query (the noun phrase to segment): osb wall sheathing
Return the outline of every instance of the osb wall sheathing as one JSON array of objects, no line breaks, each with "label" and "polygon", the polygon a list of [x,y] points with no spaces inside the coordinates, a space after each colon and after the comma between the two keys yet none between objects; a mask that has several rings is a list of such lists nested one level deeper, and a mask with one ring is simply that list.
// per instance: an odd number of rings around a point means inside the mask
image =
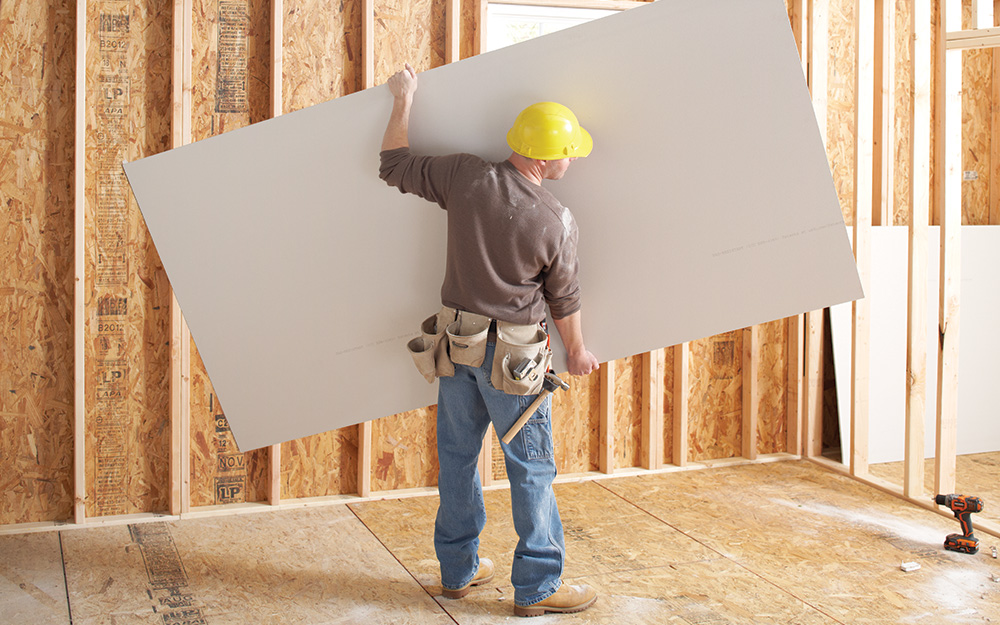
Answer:
[{"label": "osb wall sheathing", "polygon": [[72,315],[73,307],[73,161],[74,13],[55,1],[39,2],[4,2],[0,8],[0,93],[4,94],[0,115],[0,256],[4,261],[0,266],[0,524],[65,520],[71,516],[73,497],[72,475],[73,375]]},{"label": "osb wall sheathing", "polygon": [[376,0],[374,4],[375,16],[374,30],[375,40],[375,82],[380,85],[407,62],[419,72],[434,68],[444,64],[446,15],[446,4],[444,0]]},{"label": "osb wall sheathing", "polygon": [[172,3],[168,0],[100,0],[87,4],[86,121],[86,359],[87,517],[165,510],[169,488],[169,286],[122,170],[120,163],[163,151],[169,146]]},{"label": "osb wall sheathing", "polygon": [[784,452],[787,447],[786,433],[787,409],[787,320],[781,319],[758,326],[760,348],[757,360],[758,405],[757,452],[761,454]]},{"label": "osb wall sheathing", "polygon": [[468,58],[477,54],[476,41],[477,33],[479,29],[479,4],[478,0],[461,0],[461,6],[462,16],[461,20],[460,55],[462,59]]},{"label": "osb wall sheathing", "polygon": [[[194,0],[193,9],[192,141],[196,141],[267,119],[270,105],[270,3],[260,0]],[[190,485],[192,506],[199,506],[260,501],[266,499],[267,454],[263,449],[241,455],[236,447],[226,418],[193,340],[192,341],[190,373],[191,383],[191,464]]]},{"label": "osb wall sheathing", "polygon": [[570,386],[569,390],[555,392],[552,396],[552,429],[555,447],[556,466],[559,473],[587,472],[597,470],[599,465],[600,378],[598,371],[585,376],[575,376],[569,375],[563,378]]},{"label": "osb wall sheathing", "polygon": [[[962,51],[962,58],[962,224],[967,225],[988,225],[990,221],[990,198],[992,102],[993,49]],[[963,0],[963,28],[971,29],[976,27],[971,0]]]},{"label": "osb wall sheathing", "polygon": [[642,455],[642,387],[643,375],[642,356],[638,355],[615,361],[614,410],[614,468],[640,467]]},{"label": "osb wall sheathing", "polygon": [[855,37],[854,0],[829,0],[829,44],[830,52],[828,60],[827,154],[843,215],[848,226],[853,224],[854,155],[855,145]]},{"label": "osb wall sheathing", "polygon": [[204,365],[196,346],[192,340],[191,353],[191,420],[190,487],[192,507],[262,501],[267,499],[267,481],[268,459],[266,448],[246,453],[239,453],[223,409],[206,373]]},{"label": "osb wall sheathing", "polygon": [[[285,0],[284,5],[283,45],[282,110],[287,113],[355,92],[361,88],[361,10],[359,1],[331,2],[327,0]],[[281,447],[282,498],[324,496],[357,492],[358,427],[352,426],[285,443]]]},{"label": "osb wall sheathing", "polygon": [[373,423],[372,438],[372,490],[392,490],[436,485],[438,470],[436,443],[436,405],[379,419]]},{"label": "osb wall sheathing", "polygon": [[911,194],[909,187],[913,169],[911,158],[911,144],[912,118],[910,112],[912,101],[911,83],[913,79],[913,69],[909,43],[912,37],[913,30],[910,23],[913,8],[911,0],[900,0],[895,2],[894,71],[892,79],[893,85],[893,141],[891,153],[893,157],[893,201],[890,210],[890,225],[908,225],[910,212]]},{"label": "osb wall sheathing", "polygon": [[284,5],[282,111],[287,113],[361,90],[361,48],[361,0],[348,0],[333,2],[329,0],[285,0]]},{"label": "osb wall sheathing", "polygon": [[270,3],[266,0],[194,0],[193,14],[192,140],[196,141],[267,119],[270,115]]},{"label": "osb wall sheathing", "polygon": [[742,358],[743,330],[737,330],[690,342],[689,379],[689,461],[695,461],[741,456],[742,404]]}]

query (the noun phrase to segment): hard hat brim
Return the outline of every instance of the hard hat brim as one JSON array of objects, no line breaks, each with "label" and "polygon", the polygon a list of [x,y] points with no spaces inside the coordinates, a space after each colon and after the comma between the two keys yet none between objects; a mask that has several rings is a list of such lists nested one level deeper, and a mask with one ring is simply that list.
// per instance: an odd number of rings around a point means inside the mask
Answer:
[{"label": "hard hat brim", "polygon": [[579,135],[572,145],[564,149],[563,153],[535,153],[519,144],[514,127],[507,134],[507,144],[514,152],[519,154],[524,157],[539,160],[557,160],[565,158],[583,158],[587,156],[592,152],[593,146],[593,139],[589,132],[581,126],[578,125]]},{"label": "hard hat brim", "polygon": [[593,139],[589,132],[581,126],[579,127],[580,135],[580,146],[572,146],[569,151],[568,157],[581,158],[588,156],[591,152],[593,148]]}]

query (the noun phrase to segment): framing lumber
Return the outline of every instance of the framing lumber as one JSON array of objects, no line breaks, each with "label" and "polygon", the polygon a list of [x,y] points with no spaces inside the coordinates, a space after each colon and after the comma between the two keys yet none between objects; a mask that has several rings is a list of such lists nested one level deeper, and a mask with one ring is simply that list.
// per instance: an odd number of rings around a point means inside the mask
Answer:
[{"label": "framing lumber", "polygon": [[786,353],[786,366],[787,370],[786,391],[786,451],[791,454],[799,456],[802,452],[802,436],[803,362],[804,345],[803,336],[804,314],[787,318],[788,327]]},{"label": "framing lumber", "polygon": [[[374,23],[375,19],[374,0],[362,0],[361,5],[362,43],[362,88],[365,89],[375,86]],[[485,3],[486,0],[481,0]]]},{"label": "framing lumber", "polygon": [[[935,476],[935,493],[953,492],[955,487],[957,432],[959,319],[961,269],[960,264],[961,240],[961,191],[962,179],[961,126],[962,104],[961,99],[962,53],[957,51],[940,53],[939,61],[945,64],[944,90],[946,99],[943,114],[946,130],[937,143],[943,143],[944,154],[937,154],[944,159],[935,170],[944,176],[937,181],[944,193],[943,202],[940,206],[940,277],[939,324]],[[961,5],[953,2],[947,4],[947,14],[939,14],[938,24],[961,24]]]},{"label": "framing lumber", "polygon": [[875,0],[874,85],[874,143],[872,172],[873,180],[873,225],[892,225],[893,207],[895,148],[895,125],[894,121],[895,101],[895,0]]},{"label": "framing lumber", "polygon": [[946,38],[946,50],[953,50],[987,48],[1000,46],[1000,28],[994,27],[977,29],[956,31],[947,33]]},{"label": "framing lumber", "polygon": [[481,54],[486,52],[488,43],[486,31],[487,27],[488,4],[488,0],[477,0],[477,9],[478,17],[477,26],[474,39],[474,48],[477,54]]},{"label": "framing lumber", "polygon": [[190,403],[191,399],[190,388],[190,358],[191,334],[187,323],[182,314],[180,318],[180,326],[179,330],[181,338],[180,357],[180,368],[182,372],[180,402],[186,417],[181,419],[179,431],[180,439],[180,514],[188,513],[191,509],[191,436]]},{"label": "framing lumber", "polygon": [[73,513],[75,522],[80,525],[86,521],[86,404],[85,379],[86,273],[85,241],[86,237],[85,184],[86,162],[85,158],[86,136],[86,46],[87,5],[86,0],[76,0],[74,115],[74,305],[73,321],[74,343],[74,450],[73,454],[74,480],[74,494]]},{"label": "framing lumber", "polygon": [[688,465],[689,445],[688,435],[689,403],[689,375],[690,343],[683,343],[674,347],[674,388],[672,458],[673,464],[683,468]]},{"label": "framing lumber", "polygon": [[[170,418],[171,428],[169,513],[174,514],[190,511],[190,439],[190,420],[191,416],[190,395],[190,336],[176,297],[171,289],[170,335],[171,339],[170,364]],[[171,133],[171,149],[191,143],[193,120],[192,98],[193,86],[193,0],[174,0],[172,20]]]},{"label": "framing lumber", "polygon": [[599,444],[599,469],[602,473],[609,474],[614,472],[614,432],[615,400],[615,361],[608,361],[600,366],[600,421]]},{"label": "framing lumber", "polygon": [[811,4],[810,31],[812,33],[809,60],[808,85],[810,89],[815,115],[824,146],[827,146],[828,114],[828,65],[829,43],[829,0],[813,0]]},{"label": "framing lumber", "polygon": [[[859,276],[866,294],[870,292],[872,193],[873,185],[872,172],[873,150],[874,19],[875,11],[874,0],[855,0],[855,30],[856,38],[855,115],[854,230],[854,247]],[[870,306],[867,297],[853,302],[852,345],[851,425],[850,464],[852,475],[864,475],[868,473],[868,447]]]},{"label": "framing lumber", "polygon": [[[1000,165],[1000,140],[991,140],[991,163],[989,181],[989,225],[1000,225]],[[991,93],[991,128],[1000,128],[1000,48],[995,48],[991,50],[992,60]]]},{"label": "framing lumber", "polygon": [[446,9],[445,52],[445,63],[451,63],[460,60],[461,56],[461,4],[460,0],[447,0]]},{"label": "framing lumber", "polygon": [[809,0],[791,0],[790,5],[790,18],[791,26],[799,55],[803,69],[804,75],[808,81],[808,63],[810,40],[808,26],[808,20]]},{"label": "framing lumber", "polygon": [[185,412],[183,385],[184,374],[182,367],[181,347],[183,343],[182,332],[182,314],[175,295],[171,289],[170,330],[171,351],[170,356],[170,422],[171,432],[170,455],[170,480],[169,513],[175,515],[180,514],[183,507],[182,485],[183,471],[182,421],[184,412],[190,413],[190,408]]},{"label": "framing lumber", "polygon": [[[270,111],[271,119],[280,116],[283,112],[283,0],[271,0],[270,28],[271,32],[270,69]],[[281,444],[268,447],[267,494],[267,502],[272,505],[278,505],[281,500]]]},{"label": "framing lumber", "polygon": [[806,457],[820,456],[822,452],[822,430],[824,375],[823,361],[824,341],[824,310],[805,313],[804,350],[805,357],[803,410],[802,455]]},{"label": "framing lumber", "polygon": [[641,454],[641,463],[643,468],[652,470],[662,467],[664,453],[663,444],[664,396],[665,350],[661,349],[643,354],[642,359],[642,430],[643,448]]},{"label": "framing lumber", "polygon": [[[822,452],[823,364],[822,355],[824,310],[806,312],[803,322],[803,347],[802,412],[798,446],[804,456],[819,456]],[[827,145],[828,116],[828,66],[829,44],[829,0],[812,0],[810,4],[809,27],[811,34],[808,59],[809,69],[807,80],[823,145]]]},{"label": "framing lumber", "polygon": [[924,489],[924,419],[926,412],[927,329],[926,324],[928,253],[928,231],[930,204],[930,177],[929,173],[931,124],[930,116],[931,26],[931,0],[915,0],[911,17],[911,26],[914,36],[910,42],[910,56],[913,61],[912,89],[914,94],[910,106],[911,126],[910,159],[913,164],[913,171],[910,179],[911,211],[908,229],[908,289],[905,421],[905,436],[903,494],[909,498],[922,496]]},{"label": "framing lumber", "polygon": [[[375,86],[375,72],[374,23],[375,19],[374,0],[362,0],[361,12],[362,32],[362,89],[367,89]],[[372,433],[372,421],[366,421],[358,425],[358,451],[357,482],[358,494],[362,497],[368,497],[371,493]]]},{"label": "framing lumber", "polygon": [[741,435],[742,457],[751,460],[755,459],[757,455],[758,423],[759,419],[758,360],[760,348],[759,326],[752,326],[743,330],[742,353],[742,430]]}]

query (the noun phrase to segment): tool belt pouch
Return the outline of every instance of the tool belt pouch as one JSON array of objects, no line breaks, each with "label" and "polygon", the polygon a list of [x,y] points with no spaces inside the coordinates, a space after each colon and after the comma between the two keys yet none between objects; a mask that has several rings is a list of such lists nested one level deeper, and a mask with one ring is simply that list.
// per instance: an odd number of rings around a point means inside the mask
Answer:
[{"label": "tool belt pouch", "polygon": [[491,376],[493,386],[507,394],[518,395],[532,395],[541,392],[543,379],[551,364],[552,354],[548,346],[548,334],[539,324],[527,325],[510,324],[498,321],[496,349]]},{"label": "tool belt pouch", "polygon": [[456,364],[478,367],[482,365],[485,355],[490,318],[465,311],[458,311],[458,319],[449,325],[446,330],[451,361]]},{"label": "tool belt pouch", "polygon": [[[421,325],[421,336],[411,340],[407,344],[407,348],[411,355],[418,370],[429,383],[433,383],[436,377],[449,377],[454,375],[454,367],[448,356],[448,343],[445,339],[445,324],[441,322],[443,316],[447,320],[447,311],[443,309],[441,313],[433,315],[424,320]],[[451,311],[452,319],[455,313]]]}]

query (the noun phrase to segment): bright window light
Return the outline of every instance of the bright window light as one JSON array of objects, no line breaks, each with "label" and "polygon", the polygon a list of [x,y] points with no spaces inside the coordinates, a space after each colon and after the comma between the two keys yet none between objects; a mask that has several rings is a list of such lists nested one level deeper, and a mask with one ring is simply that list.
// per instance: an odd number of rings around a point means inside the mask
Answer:
[{"label": "bright window light", "polygon": [[591,9],[501,4],[490,3],[487,8],[487,52],[537,37],[619,12],[614,10]]}]

